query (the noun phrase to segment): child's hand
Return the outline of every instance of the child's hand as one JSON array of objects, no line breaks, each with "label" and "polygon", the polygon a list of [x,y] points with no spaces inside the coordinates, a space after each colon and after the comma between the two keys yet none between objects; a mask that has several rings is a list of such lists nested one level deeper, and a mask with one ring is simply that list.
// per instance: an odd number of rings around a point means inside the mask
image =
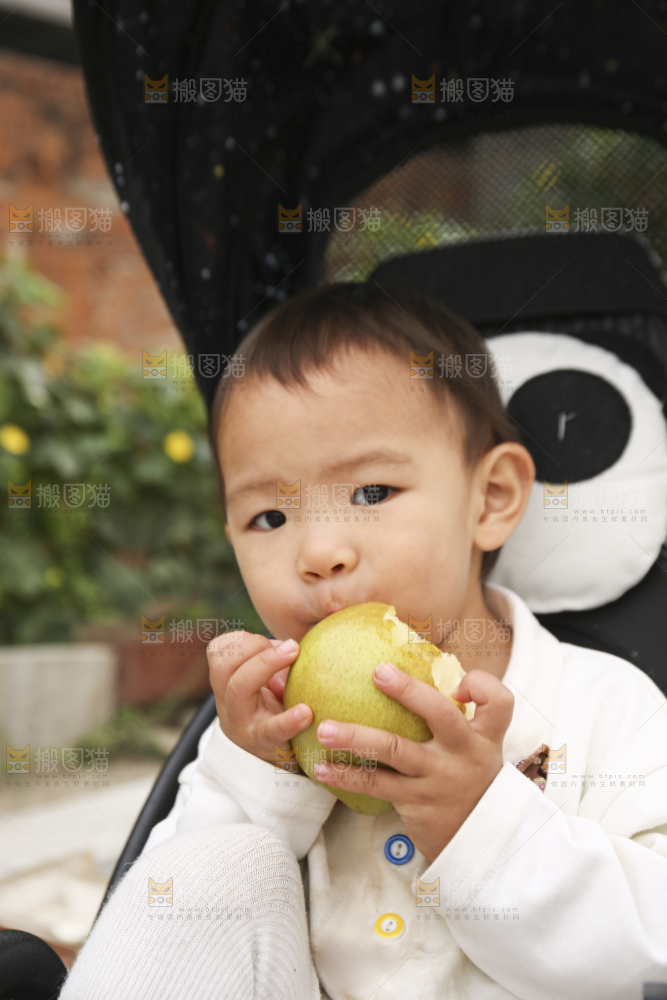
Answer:
[{"label": "child's hand", "polygon": [[[338,722],[335,736],[323,737],[318,726],[317,738],[324,747],[351,749],[356,755],[374,759],[396,770],[397,774],[379,767],[369,773],[363,769],[346,771],[349,765],[336,766],[323,761],[324,773],[319,774],[320,764],[315,769],[319,781],[390,801],[400,815],[407,834],[424,857],[432,863],[449,842],[503,767],[503,741],[513,715],[514,695],[493,674],[477,669],[469,671],[451,695],[461,702],[475,701],[475,718],[469,722],[451,700],[429,685],[395,668],[392,679],[383,682],[373,673],[373,679],[381,690],[424,719],[433,734],[433,739],[421,743],[375,728]],[[358,787],[349,783],[352,775],[358,782]]]},{"label": "child's hand", "polygon": [[[290,651],[284,653],[279,650],[280,640],[246,632],[235,632],[216,637],[207,646],[211,686],[215,695],[217,713],[221,727],[226,736],[243,749],[270,763],[275,762],[275,745],[288,752],[291,748],[290,738],[312,723],[312,713],[308,706],[299,705],[285,712],[282,699],[287,674],[298,653],[298,644]],[[305,709],[304,719],[298,719],[295,714],[301,708]],[[233,641],[235,649],[228,648]]]}]

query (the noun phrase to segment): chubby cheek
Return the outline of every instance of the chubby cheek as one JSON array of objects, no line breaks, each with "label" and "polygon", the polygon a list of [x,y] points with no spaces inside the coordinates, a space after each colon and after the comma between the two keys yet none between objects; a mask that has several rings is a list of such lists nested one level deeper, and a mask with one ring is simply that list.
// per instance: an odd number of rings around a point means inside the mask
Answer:
[{"label": "chubby cheek", "polygon": [[460,510],[453,503],[448,509],[443,498],[436,498],[412,511],[404,529],[395,531],[390,548],[383,551],[389,552],[392,564],[391,576],[398,588],[396,593],[407,597],[410,590],[417,604],[431,605],[437,592],[449,604],[452,599],[458,599],[470,573],[472,540],[468,525],[470,512]]},{"label": "chubby cheek", "polygon": [[[284,631],[290,627],[290,608],[284,604],[280,596],[281,588],[265,588],[255,582],[255,586],[247,588],[252,604],[269,631],[276,637],[282,637]],[[288,637],[287,632],[284,637]]]},{"label": "chubby cheek", "polygon": [[303,626],[299,627],[297,616],[298,599],[290,589],[287,582],[290,577],[288,569],[281,571],[279,567],[271,566],[271,560],[267,565],[262,564],[267,560],[248,560],[244,565],[241,559],[237,556],[240,571],[250,599],[257,613],[265,624],[267,630],[279,638],[295,638],[298,642],[305,632]]}]

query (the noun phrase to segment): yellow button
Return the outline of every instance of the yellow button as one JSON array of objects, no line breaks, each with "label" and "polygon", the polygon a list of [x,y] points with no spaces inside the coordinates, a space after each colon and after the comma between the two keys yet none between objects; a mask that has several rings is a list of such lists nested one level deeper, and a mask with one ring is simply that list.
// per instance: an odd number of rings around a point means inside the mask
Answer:
[{"label": "yellow button", "polygon": [[376,933],[381,939],[388,940],[395,940],[403,934],[405,927],[404,921],[397,913],[385,913],[376,920],[374,927]]}]

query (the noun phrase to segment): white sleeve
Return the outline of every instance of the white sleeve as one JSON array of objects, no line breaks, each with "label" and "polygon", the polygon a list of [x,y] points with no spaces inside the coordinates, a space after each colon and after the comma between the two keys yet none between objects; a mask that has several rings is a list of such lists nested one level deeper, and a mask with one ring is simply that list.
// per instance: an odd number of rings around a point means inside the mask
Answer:
[{"label": "white sleeve", "polygon": [[305,857],[337,800],[331,793],[303,775],[281,771],[238,746],[225,735],[216,717],[200,738],[197,758],[185,767],[179,776],[179,788],[173,808],[167,817],[152,829],[142,854],[171,837],[201,828],[230,823],[252,823],[272,832],[288,845],[299,861]]},{"label": "white sleeve", "polygon": [[[612,762],[645,779],[619,787],[590,790],[568,811],[568,792],[559,806],[507,761],[479,802],[437,858],[418,876],[427,883],[440,878],[440,910],[458,944],[473,963],[520,1000],[553,997],[563,1000],[625,1000],[640,996],[642,982],[667,981],[667,725],[664,695],[645,679],[639,687],[619,689],[620,712],[604,702],[597,725],[598,741],[604,724],[606,750],[602,759],[606,773],[618,770]],[[595,734],[589,730],[590,745],[596,744]]]}]

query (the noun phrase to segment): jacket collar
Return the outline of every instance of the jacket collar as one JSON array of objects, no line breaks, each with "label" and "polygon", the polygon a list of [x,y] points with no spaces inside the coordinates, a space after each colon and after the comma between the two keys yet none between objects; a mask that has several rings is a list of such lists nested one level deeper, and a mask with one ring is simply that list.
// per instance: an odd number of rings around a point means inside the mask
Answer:
[{"label": "jacket collar", "polygon": [[508,587],[497,584],[485,584],[489,589],[500,593],[507,601],[513,633],[511,654],[502,682],[511,690],[515,698],[514,713],[504,741],[503,754],[504,760],[515,764],[533,752],[542,744],[551,745],[555,723],[553,716],[555,702],[561,682],[564,653],[561,643],[546,629],[542,626],[523,600]]}]

